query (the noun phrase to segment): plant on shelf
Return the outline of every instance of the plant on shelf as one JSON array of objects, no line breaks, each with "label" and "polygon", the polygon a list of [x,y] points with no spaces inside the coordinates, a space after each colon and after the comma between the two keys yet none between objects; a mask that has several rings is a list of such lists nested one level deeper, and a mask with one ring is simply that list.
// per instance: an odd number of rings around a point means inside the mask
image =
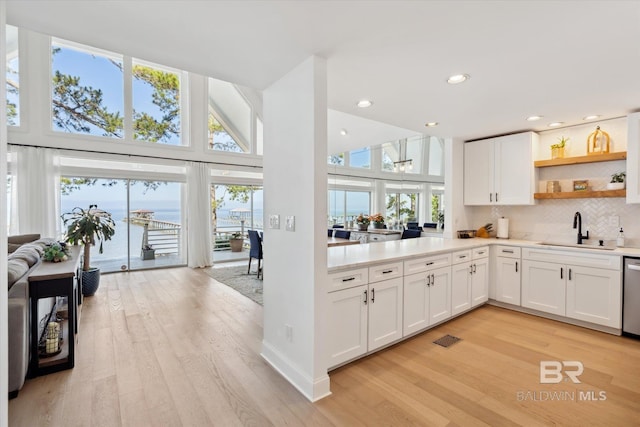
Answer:
[{"label": "plant on shelf", "polygon": [[377,214],[370,215],[369,219],[373,224],[375,229],[376,228],[383,228],[384,224],[384,217],[379,213],[375,213]]},{"label": "plant on shelf", "polygon": [[43,258],[45,261],[54,262],[59,262],[68,260],[68,254],[69,256],[67,244],[63,242],[55,242],[48,246],[44,249]]},{"label": "plant on shelf", "polygon": [[242,251],[242,247],[244,242],[244,237],[242,233],[240,232],[236,232],[232,233],[229,240],[230,246],[232,252],[238,252]]},{"label": "plant on shelf", "polygon": [[97,208],[97,205],[90,205],[88,209],[84,209],[77,207],[70,212],[66,213],[61,216],[67,229],[65,237],[65,241],[75,245],[80,244],[84,245],[84,258],[83,262],[82,287],[83,295],[89,296],[94,294],[97,290],[99,285],[100,273],[100,269],[91,267],[90,258],[90,248],[96,244],[96,240],[99,241],[99,254],[103,253],[103,241],[110,240],[115,233],[115,224],[110,213]]},{"label": "plant on shelf", "polygon": [[623,170],[622,172],[615,173],[611,175],[611,179],[609,183],[607,185],[607,189],[614,190],[620,189],[624,189],[625,185],[625,180],[626,174]]},{"label": "plant on shelf", "polygon": [[552,154],[552,159],[561,158],[565,157],[564,156],[564,149],[569,139],[563,136],[558,138],[559,139],[559,143],[554,144],[550,146]]}]

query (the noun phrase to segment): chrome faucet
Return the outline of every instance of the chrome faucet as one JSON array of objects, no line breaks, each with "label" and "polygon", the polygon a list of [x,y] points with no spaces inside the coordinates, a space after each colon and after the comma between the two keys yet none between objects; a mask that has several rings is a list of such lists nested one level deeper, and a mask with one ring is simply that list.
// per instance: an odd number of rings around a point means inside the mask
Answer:
[{"label": "chrome faucet", "polygon": [[573,224],[573,228],[578,229],[577,236],[577,244],[582,244],[583,239],[589,239],[589,233],[587,230],[586,235],[582,235],[582,220],[580,212],[576,212],[574,216]]}]

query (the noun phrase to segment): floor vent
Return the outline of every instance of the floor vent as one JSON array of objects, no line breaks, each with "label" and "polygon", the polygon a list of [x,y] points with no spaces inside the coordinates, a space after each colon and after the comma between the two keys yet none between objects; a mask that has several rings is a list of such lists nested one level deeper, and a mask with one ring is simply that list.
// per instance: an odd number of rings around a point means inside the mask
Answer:
[{"label": "floor vent", "polygon": [[433,343],[441,346],[446,348],[451,346],[461,340],[460,338],[450,335],[446,335],[434,341]]}]

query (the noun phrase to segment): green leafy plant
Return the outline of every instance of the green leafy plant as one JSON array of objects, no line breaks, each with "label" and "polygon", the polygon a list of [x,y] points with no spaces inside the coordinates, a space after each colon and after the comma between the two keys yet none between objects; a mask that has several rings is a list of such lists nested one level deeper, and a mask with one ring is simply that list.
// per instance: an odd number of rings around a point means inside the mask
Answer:
[{"label": "green leafy plant", "polygon": [[96,244],[96,240],[100,242],[99,249],[99,253],[103,253],[103,241],[110,240],[115,233],[115,223],[112,218],[110,213],[97,208],[97,205],[90,205],[88,209],[84,209],[77,207],[70,212],[66,213],[61,216],[67,229],[65,237],[65,241],[71,244],[80,244],[84,245],[84,258],[83,271],[90,271],[90,247]]},{"label": "green leafy plant", "polygon": [[624,171],[618,173],[612,174],[610,183],[621,183],[625,182],[626,173]]},{"label": "green leafy plant", "polygon": [[230,239],[242,239],[244,238],[241,232],[234,232],[233,234],[232,232]]},{"label": "green leafy plant", "polygon": [[57,262],[66,261],[68,258],[68,248],[66,244],[62,242],[57,242],[48,246],[44,249],[43,258],[46,261],[53,262]]},{"label": "green leafy plant", "polygon": [[563,148],[569,140],[569,138],[565,138],[564,136],[557,138],[559,139],[559,143],[551,145],[552,150],[553,149],[558,148]]}]

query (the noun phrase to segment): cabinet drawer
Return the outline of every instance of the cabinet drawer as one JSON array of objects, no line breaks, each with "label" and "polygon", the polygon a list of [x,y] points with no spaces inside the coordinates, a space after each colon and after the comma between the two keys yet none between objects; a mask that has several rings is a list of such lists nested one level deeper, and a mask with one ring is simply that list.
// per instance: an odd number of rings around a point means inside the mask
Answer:
[{"label": "cabinet drawer", "polygon": [[472,259],[478,259],[485,258],[489,256],[489,248],[490,247],[486,246],[484,247],[476,248],[472,249]]},{"label": "cabinet drawer", "polygon": [[403,277],[403,262],[395,262],[372,267],[369,268],[369,283],[371,283],[394,278]]},{"label": "cabinet drawer", "polygon": [[452,252],[452,263],[455,264],[466,262],[471,260],[471,250],[466,250],[462,251]]},{"label": "cabinet drawer", "polygon": [[331,292],[343,289],[351,288],[357,286],[368,284],[369,269],[365,268],[329,273],[329,277],[328,292]]},{"label": "cabinet drawer", "polygon": [[552,262],[562,264],[568,264],[589,267],[617,270],[621,270],[621,257],[618,255],[613,255],[602,253],[605,251],[595,252],[589,252],[578,249],[576,251],[566,250],[565,248],[557,249],[551,249],[523,248],[522,255],[523,259]]},{"label": "cabinet drawer", "polygon": [[513,258],[520,258],[521,256],[521,248],[519,247],[507,246],[500,245],[496,247],[496,256],[502,257]]},{"label": "cabinet drawer", "polygon": [[410,260],[404,262],[404,274],[406,275],[423,272],[429,270],[436,268],[449,266],[451,263],[451,256],[450,252],[445,254],[435,255],[431,256],[418,258]]}]

